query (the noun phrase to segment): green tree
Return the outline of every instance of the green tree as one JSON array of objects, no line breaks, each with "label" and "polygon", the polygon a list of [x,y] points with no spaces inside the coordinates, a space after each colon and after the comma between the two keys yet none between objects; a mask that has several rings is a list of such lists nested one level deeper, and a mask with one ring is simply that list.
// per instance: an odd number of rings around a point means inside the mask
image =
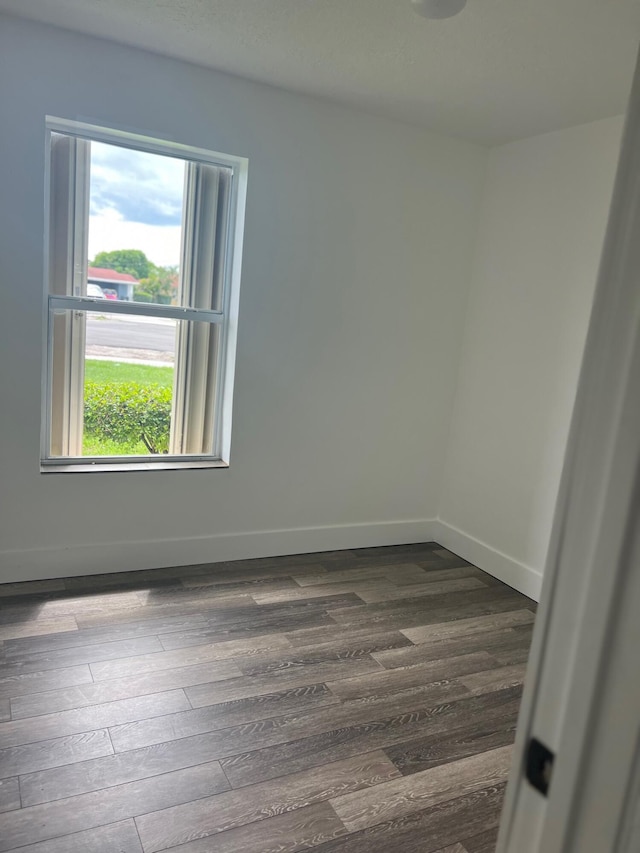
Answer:
[{"label": "green tree", "polygon": [[178,270],[178,266],[173,266],[159,267],[151,264],[152,267],[148,276],[140,280],[140,284],[135,289],[137,294],[150,298],[156,301],[161,297],[168,297],[172,298],[176,295],[179,281]]},{"label": "green tree", "polygon": [[136,249],[123,249],[109,252],[100,252],[95,256],[94,260],[90,262],[90,266],[101,268],[112,269],[122,273],[127,273],[139,280],[147,278],[153,270],[154,266],[148,259],[143,251]]}]

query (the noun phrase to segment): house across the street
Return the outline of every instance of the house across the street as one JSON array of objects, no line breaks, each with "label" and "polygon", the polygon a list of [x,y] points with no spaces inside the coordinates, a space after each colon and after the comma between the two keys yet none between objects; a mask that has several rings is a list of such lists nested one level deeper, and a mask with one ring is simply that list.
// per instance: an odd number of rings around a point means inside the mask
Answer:
[{"label": "house across the street", "polygon": [[133,301],[133,290],[135,285],[140,282],[131,275],[110,269],[91,267],[88,268],[88,283],[96,284],[103,288],[109,288],[116,291],[118,299],[124,301]]}]

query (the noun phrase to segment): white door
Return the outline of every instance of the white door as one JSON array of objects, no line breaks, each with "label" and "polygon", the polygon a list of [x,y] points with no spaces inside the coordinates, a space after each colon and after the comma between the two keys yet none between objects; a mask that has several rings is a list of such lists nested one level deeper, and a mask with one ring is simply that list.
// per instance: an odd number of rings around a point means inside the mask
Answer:
[{"label": "white door", "polygon": [[[636,69],[593,310],[562,480],[517,736],[515,757],[501,824],[497,853],[640,853],[640,72]],[[533,783],[527,780],[527,761]]]}]

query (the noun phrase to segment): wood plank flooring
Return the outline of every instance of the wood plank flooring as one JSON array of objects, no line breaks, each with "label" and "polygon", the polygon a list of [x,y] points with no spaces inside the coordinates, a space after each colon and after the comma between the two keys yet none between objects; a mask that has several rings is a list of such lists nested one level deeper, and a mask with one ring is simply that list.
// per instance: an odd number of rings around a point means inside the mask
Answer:
[{"label": "wood plank flooring", "polygon": [[534,603],[433,542],[412,545],[315,554],[0,586],[0,851],[27,853],[286,853],[310,849],[320,853],[490,853],[494,852],[535,611]]}]

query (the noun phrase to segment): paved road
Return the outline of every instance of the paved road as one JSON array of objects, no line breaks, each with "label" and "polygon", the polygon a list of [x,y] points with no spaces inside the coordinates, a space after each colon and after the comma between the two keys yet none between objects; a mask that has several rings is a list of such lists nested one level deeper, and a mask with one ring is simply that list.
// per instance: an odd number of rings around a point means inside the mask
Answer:
[{"label": "paved road", "polygon": [[175,348],[175,326],[164,323],[158,324],[146,321],[124,320],[114,318],[104,319],[88,316],[86,327],[86,342],[88,346],[95,345],[99,346],[168,352],[173,352]]}]

